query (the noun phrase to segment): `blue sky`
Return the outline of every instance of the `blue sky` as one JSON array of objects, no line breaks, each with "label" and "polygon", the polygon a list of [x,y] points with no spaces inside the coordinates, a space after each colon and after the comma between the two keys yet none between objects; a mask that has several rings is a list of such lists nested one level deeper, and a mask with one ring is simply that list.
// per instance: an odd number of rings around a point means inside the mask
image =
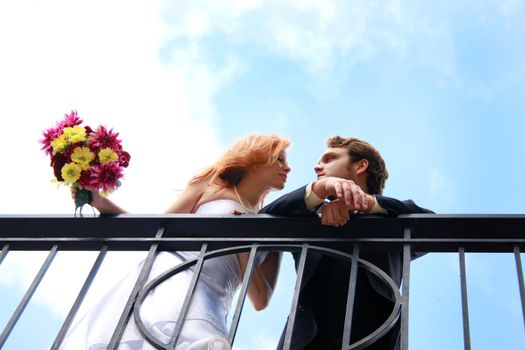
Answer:
[{"label": "blue sky", "polygon": [[[0,203],[0,213],[72,213],[72,205],[67,190],[50,184],[51,174],[47,159],[38,149],[39,133],[74,108],[89,125],[105,124],[118,130],[133,159],[121,189],[111,196],[133,213],[160,213],[168,206],[190,176],[208,163],[237,138],[253,132],[285,134],[292,142],[289,156],[292,172],[284,192],[271,194],[270,200],[314,179],[312,169],[329,135],[357,136],[372,143],[382,152],[390,173],[384,194],[402,199],[412,198],[419,204],[440,213],[524,213],[523,196],[525,108],[525,5],[523,1],[304,1],[118,1],[0,1],[0,112],[4,133],[0,143],[5,164],[12,164],[13,171],[0,173],[0,181],[6,185]],[[525,342],[513,257],[499,254],[467,254],[473,349],[523,349]],[[427,255],[414,262],[411,301],[411,349],[462,349],[461,314],[457,255]],[[50,338],[24,337],[42,319],[50,334],[59,327],[77,282],[53,287],[61,273],[78,274],[68,269],[65,255],[42,286],[6,349],[45,349]],[[284,322],[294,273],[289,256],[284,264],[278,291],[268,310],[258,314],[247,309],[237,348],[272,349]],[[6,323],[42,257],[11,254],[0,267],[0,328]],[[78,260],[87,272],[89,256]]]}]

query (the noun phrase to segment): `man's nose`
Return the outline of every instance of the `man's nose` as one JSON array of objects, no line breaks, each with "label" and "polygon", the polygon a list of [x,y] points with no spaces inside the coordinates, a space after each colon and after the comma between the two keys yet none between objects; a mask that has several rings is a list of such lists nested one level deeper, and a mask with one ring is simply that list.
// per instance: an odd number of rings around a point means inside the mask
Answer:
[{"label": "man's nose", "polygon": [[319,164],[318,164],[314,167],[314,171],[317,175],[320,171],[321,173],[322,168],[323,167]]}]

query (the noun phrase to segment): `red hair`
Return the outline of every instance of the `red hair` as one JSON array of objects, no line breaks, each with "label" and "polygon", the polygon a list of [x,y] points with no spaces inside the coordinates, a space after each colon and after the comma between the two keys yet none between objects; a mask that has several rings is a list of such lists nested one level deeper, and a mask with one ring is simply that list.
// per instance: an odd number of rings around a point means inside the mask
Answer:
[{"label": "red hair", "polygon": [[290,144],[287,139],[274,135],[262,135],[254,134],[242,138],[236,141],[218,160],[215,164],[194,177],[189,183],[193,183],[206,180],[210,183],[214,182],[221,187],[230,187],[238,184],[248,171],[261,167],[272,165],[277,161],[279,154],[287,148]]}]

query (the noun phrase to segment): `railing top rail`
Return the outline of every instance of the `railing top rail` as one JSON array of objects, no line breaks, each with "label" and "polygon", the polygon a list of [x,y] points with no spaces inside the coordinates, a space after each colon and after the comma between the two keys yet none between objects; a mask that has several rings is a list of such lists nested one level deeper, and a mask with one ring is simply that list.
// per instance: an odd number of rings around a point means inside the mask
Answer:
[{"label": "railing top rail", "polygon": [[[378,249],[400,248],[403,243],[410,243],[415,251],[456,251],[460,245],[471,251],[512,251],[513,246],[525,247],[525,215],[479,214],[458,215],[442,214],[413,214],[396,217],[358,216],[352,217],[346,226],[338,228],[323,226],[318,219],[310,217],[299,218],[281,217],[262,214],[256,215],[208,215],[180,214],[146,215],[125,214],[116,216],[32,215],[0,215],[0,245],[10,244],[13,249],[45,249],[55,243],[60,243],[62,249],[81,250],[95,250],[106,244],[110,249],[129,250],[145,250],[153,243],[159,243],[161,249],[195,249],[203,240],[225,246],[232,242],[259,242],[271,244],[293,244],[310,243],[328,246],[348,246],[357,241],[364,245]],[[165,227],[165,235],[160,239],[154,238],[159,227]],[[411,236],[405,238],[403,229],[410,226]]]}]

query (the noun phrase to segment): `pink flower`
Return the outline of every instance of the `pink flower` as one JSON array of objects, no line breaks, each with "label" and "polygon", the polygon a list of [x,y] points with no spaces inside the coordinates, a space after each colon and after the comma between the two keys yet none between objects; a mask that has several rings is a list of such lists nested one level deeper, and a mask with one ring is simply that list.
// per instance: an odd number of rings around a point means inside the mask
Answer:
[{"label": "pink flower", "polygon": [[64,128],[79,125],[84,121],[79,118],[76,111],[72,111],[69,115],[65,113],[64,119],[56,123],[55,127],[50,128],[43,132],[44,138],[39,142],[43,145],[41,149],[45,151],[46,154],[51,155],[52,153],[52,149],[51,142],[62,134]]},{"label": "pink flower", "polygon": [[106,164],[102,164],[94,165],[91,169],[91,186],[99,190],[101,189],[105,192],[110,192],[120,186],[120,182],[119,179],[123,176],[122,172],[122,168],[115,162],[110,162]]},{"label": "pink flower", "polygon": [[43,134],[44,138],[42,140],[38,141],[43,145],[41,149],[48,155],[52,155],[52,148],[51,143],[53,140],[61,135],[63,129],[58,127],[56,127],[47,129],[47,130],[43,132]]},{"label": "pink flower", "polygon": [[88,141],[88,144],[91,149],[98,150],[108,147],[114,150],[118,150],[121,143],[121,141],[117,138],[119,134],[114,132],[113,133],[113,129],[108,130],[103,126],[99,126],[91,135]]},{"label": "pink flower", "polygon": [[61,126],[64,127],[71,127],[79,125],[84,121],[78,117],[78,115],[77,111],[73,111],[75,110],[71,111],[69,115],[67,114],[65,114],[64,119],[61,123]]}]

